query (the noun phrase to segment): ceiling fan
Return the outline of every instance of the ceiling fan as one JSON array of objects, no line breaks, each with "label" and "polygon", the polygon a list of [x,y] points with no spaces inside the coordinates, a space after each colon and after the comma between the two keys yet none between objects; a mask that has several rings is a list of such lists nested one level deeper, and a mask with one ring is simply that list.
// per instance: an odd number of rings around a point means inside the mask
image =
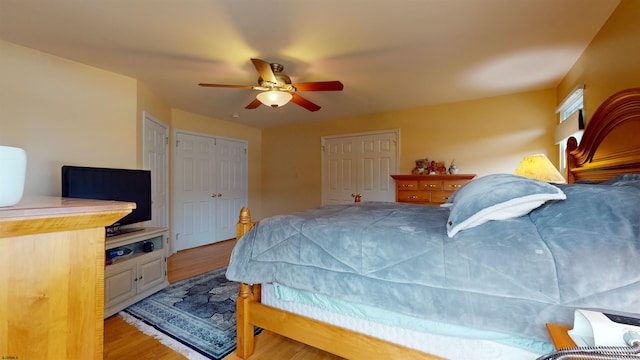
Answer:
[{"label": "ceiling fan", "polygon": [[291,101],[308,110],[313,112],[319,110],[321,107],[297,94],[297,92],[308,91],[343,91],[343,84],[339,81],[309,82],[292,84],[289,76],[282,72],[283,66],[277,63],[270,63],[260,59],[251,59],[259,75],[257,86],[245,85],[233,85],[200,83],[199,86],[208,87],[237,88],[258,90],[261,91],[252,102],[245,107],[247,109],[254,109],[263,104],[272,107],[279,107],[284,105]]}]

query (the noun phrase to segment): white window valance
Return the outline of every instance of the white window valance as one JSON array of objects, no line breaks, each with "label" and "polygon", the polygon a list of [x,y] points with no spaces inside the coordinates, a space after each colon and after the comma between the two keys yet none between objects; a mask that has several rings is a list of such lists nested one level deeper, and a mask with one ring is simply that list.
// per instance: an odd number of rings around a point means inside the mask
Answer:
[{"label": "white window valance", "polygon": [[557,126],[555,130],[555,134],[554,139],[556,144],[560,143],[571,136],[574,136],[582,131],[585,127],[582,108],[574,112]]},{"label": "white window valance", "polygon": [[584,84],[582,84],[573,89],[559,105],[556,110],[556,112],[561,114],[565,112],[575,104],[578,100],[582,99],[584,91]]}]

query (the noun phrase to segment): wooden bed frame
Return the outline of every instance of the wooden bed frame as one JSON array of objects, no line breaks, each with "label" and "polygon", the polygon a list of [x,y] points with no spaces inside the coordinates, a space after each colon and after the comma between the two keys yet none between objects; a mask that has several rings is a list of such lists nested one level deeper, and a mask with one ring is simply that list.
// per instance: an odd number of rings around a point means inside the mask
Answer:
[{"label": "wooden bed frame", "polygon": [[596,111],[585,130],[579,147],[575,138],[570,138],[567,145],[567,182],[571,183],[582,180],[595,181],[605,180],[618,175],[631,173],[640,174],[640,88],[631,88],[617,93],[605,100]]},{"label": "wooden bed frame", "polygon": [[[237,356],[244,359],[252,355],[254,348],[254,325],[348,359],[376,359],[387,358],[410,359],[441,359],[438,357],[359,333],[261,304],[261,284],[241,284],[237,304]],[[567,147],[567,182],[605,180],[618,175],[635,173],[640,175],[640,87],[622,91],[613,95],[602,104],[594,114],[585,131],[579,147],[575,138],[570,138]],[[237,240],[254,226],[248,208],[243,208],[237,226]]]}]

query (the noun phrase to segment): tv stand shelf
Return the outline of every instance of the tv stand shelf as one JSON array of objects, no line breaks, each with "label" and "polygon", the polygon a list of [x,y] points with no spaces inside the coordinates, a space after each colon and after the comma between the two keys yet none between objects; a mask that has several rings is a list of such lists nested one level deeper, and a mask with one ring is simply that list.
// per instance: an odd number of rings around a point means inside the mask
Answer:
[{"label": "tv stand shelf", "polygon": [[[167,253],[168,229],[163,227],[151,227],[106,238],[106,251],[116,249],[131,250],[127,256],[113,258],[112,263],[105,266],[105,307],[104,318],[108,317],[144,298],[168,286],[167,267]],[[153,244],[153,250],[145,253],[144,244],[149,242]]]}]

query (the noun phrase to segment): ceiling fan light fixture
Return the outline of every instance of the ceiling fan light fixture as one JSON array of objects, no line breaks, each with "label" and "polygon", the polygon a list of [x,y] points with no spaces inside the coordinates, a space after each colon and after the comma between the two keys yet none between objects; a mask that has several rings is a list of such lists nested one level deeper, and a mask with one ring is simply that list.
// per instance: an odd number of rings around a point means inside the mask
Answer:
[{"label": "ceiling fan light fixture", "polygon": [[199,86],[210,87],[248,89],[262,91],[249,104],[245,106],[245,109],[256,109],[262,104],[275,108],[283,106],[291,101],[309,111],[314,112],[320,110],[320,106],[312,102],[297,94],[298,92],[311,91],[343,91],[343,84],[339,81],[327,81],[296,83],[292,83],[290,77],[282,72],[283,68],[282,64],[270,63],[260,59],[252,58],[251,60],[259,74],[258,81],[258,86],[246,85],[213,84],[203,83],[198,84]]},{"label": "ceiling fan light fixture", "polygon": [[267,106],[272,107],[279,107],[284,105],[288,103],[292,98],[292,94],[283,91],[273,90],[262,92],[255,96],[260,102]]}]

